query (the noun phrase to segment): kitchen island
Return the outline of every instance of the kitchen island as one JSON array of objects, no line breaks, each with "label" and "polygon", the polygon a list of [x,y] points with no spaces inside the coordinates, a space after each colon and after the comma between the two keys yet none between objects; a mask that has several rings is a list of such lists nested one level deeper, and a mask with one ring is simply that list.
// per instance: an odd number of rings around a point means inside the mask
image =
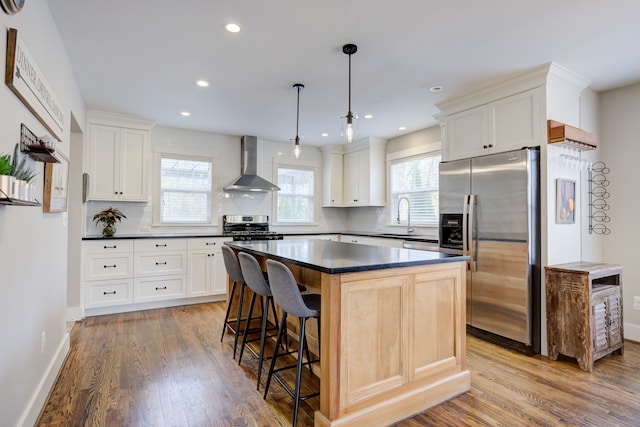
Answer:
[{"label": "kitchen island", "polygon": [[[433,252],[317,240],[272,240],[225,243],[237,251],[244,251],[255,256],[264,267],[266,259],[275,259],[289,266],[297,280],[311,291],[322,294],[321,327],[320,410],[315,413],[315,426],[386,426],[470,390],[470,377],[465,358],[465,299],[466,257]],[[310,345],[315,341],[310,337]]]}]

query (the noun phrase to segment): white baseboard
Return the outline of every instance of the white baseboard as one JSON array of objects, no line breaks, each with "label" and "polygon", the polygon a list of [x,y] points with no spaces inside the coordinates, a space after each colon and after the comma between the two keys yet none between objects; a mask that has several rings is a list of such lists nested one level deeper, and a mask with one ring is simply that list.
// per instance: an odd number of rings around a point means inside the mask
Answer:
[{"label": "white baseboard", "polygon": [[85,316],[84,309],[84,307],[67,307],[66,311],[67,315],[67,322],[74,322],[83,320]]},{"label": "white baseboard", "polygon": [[211,302],[226,301],[226,294],[222,294],[220,295],[216,295],[201,297],[195,297],[148,302],[114,306],[87,308],[84,313],[86,317],[96,316],[100,315],[121,313],[135,311],[163,308]]},{"label": "white baseboard", "polygon": [[35,425],[42,409],[54,384],[58,374],[70,349],[70,334],[66,333],[56,352],[55,356],[51,361],[32,396],[17,425],[20,426],[30,427]]},{"label": "white baseboard", "polygon": [[625,323],[624,326],[624,338],[630,340],[637,342],[640,342],[640,325]]}]

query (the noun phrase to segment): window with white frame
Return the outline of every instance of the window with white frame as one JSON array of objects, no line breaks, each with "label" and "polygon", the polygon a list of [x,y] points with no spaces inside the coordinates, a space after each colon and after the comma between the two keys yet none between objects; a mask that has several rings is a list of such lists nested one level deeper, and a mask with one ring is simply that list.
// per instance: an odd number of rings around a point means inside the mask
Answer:
[{"label": "window with white frame", "polygon": [[389,168],[389,181],[391,208],[390,213],[392,223],[396,223],[398,218],[398,201],[405,196],[410,204],[403,201],[399,206],[400,221],[405,224],[409,216],[409,204],[411,209],[410,216],[412,225],[432,225],[438,223],[439,207],[439,164],[441,160],[440,152],[433,152],[425,154],[396,160],[391,162]]},{"label": "window with white frame", "polygon": [[314,169],[310,168],[287,166],[279,166],[277,169],[277,184],[281,190],[277,192],[277,206],[276,219],[278,223],[290,223],[306,224],[314,222],[314,206],[315,184]]},{"label": "window with white frame", "polygon": [[164,225],[177,225],[212,224],[212,217],[213,159],[209,158],[168,154],[159,154],[156,164],[158,171],[159,198],[155,215],[158,223]]}]

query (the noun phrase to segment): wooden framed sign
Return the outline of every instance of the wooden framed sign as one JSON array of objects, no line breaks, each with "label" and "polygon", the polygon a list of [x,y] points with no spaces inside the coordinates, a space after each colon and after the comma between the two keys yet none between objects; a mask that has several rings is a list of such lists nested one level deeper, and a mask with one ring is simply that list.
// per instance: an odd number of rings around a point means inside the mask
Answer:
[{"label": "wooden framed sign", "polygon": [[64,110],[45,78],[43,73],[31,56],[23,41],[19,37],[15,28],[8,29],[6,59],[5,83],[53,136],[59,141],[64,128],[65,114]]}]

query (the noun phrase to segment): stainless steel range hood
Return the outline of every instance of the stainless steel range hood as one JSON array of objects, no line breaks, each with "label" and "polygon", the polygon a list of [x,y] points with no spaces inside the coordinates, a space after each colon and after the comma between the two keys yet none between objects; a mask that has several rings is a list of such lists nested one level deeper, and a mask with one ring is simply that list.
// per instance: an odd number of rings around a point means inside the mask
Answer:
[{"label": "stainless steel range hood", "polygon": [[241,175],[230,184],[224,187],[224,191],[253,192],[280,191],[279,187],[262,178],[257,175],[257,136],[241,136]]}]

